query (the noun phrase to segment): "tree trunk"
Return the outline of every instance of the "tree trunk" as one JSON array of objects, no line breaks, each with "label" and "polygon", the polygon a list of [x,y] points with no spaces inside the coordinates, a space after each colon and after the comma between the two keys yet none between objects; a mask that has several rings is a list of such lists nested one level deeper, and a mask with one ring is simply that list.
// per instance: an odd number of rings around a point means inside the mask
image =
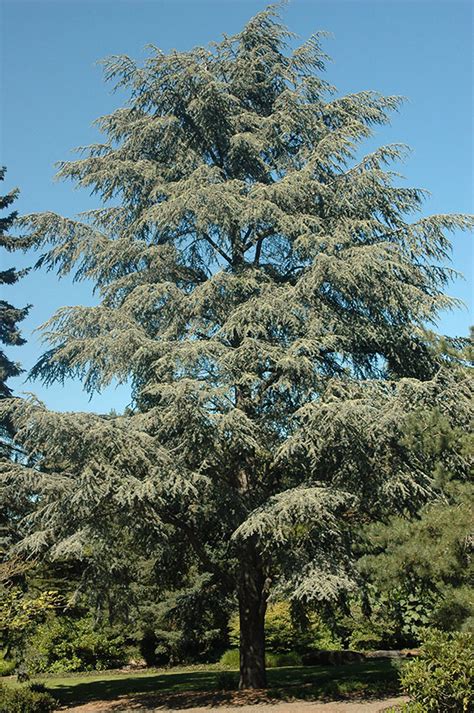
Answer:
[{"label": "tree trunk", "polygon": [[265,649],[265,637],[264,624],[267,599],[265,588],[265,576],[255,552],[247,553],[249,558],[241,560],[239,589],[240,643],[240,674],[239,689],[259,689],[266,688]]}]

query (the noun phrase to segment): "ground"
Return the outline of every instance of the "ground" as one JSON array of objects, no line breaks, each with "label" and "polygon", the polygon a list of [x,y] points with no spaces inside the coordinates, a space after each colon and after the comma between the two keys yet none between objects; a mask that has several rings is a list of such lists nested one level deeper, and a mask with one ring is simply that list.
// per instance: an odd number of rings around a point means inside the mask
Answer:
[{"label": "ground", "polygon": [[268,704],[251,703],[247,704],[242,702],[231,705],[215,706],[210,702],[206,705],[194,706],[188,696],[186,701],[179,701],[164,703],[149,697],[145,700],[135,697],[128,700],[100,701],[66,709],[68,713],[160,713],[180,713],[184,710],[188,713],[209,713],[209,711],[218,711],[218,713],[378,713],[407,700],[401,697],[374,700],[362,699],[355,701],[344,701],[319,703],[306,701],[298,701]]},{"label": "ground", "polygon": [[[400,696],[398,661],[387,659],[375,659],[343,665],[323,666],[292,666],[268,669],[268,688],[264,691],[237,691],[238,671],[215,664],[168,669],[129,670],[94,672],[84,674],[46,675],[35,676],[35,682],[44,684],[57,700],[62,710],[68,713],[143,713],[183,711],[190,713],[217,711],[221,713],[287,713],[376,713],[404,700],[395,696]],[[19,685],[11,677],[8,684]]]}]

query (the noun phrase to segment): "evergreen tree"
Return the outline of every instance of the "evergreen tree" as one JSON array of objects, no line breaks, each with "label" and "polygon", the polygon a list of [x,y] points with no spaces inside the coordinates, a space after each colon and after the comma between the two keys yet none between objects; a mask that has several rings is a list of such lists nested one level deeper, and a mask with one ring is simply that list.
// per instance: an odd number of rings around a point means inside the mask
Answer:
[{"label": "evergreen tree", "polygon": [[[473,497],[472,470],[460,478],[459,460],[470,463],[472,468],[473,432],[451,422],[435,410],[417,412],[407,421],[403,440],[419,451],[428,462],[425,468],[433,474],[444,497],[424,506],[414,518],[407,519],[396,516],[385,522],[371,524],[364,534],[366,552],[358,564],[365,576],[375,587],[375,600],[393,600],[399,616],[392,616],[392,627],[398,636],[419,640],[421,628],[428,625],[443,629],[473,629],[474,611],[470,584],[473,574],[472,505]],[[447,349],[458,362],[457,368],[468,371],[473,365],[473,345],[471,328],[471,336],[462,350]]]},{"label": "evergreen tree", "polygon": [[[413,511],[434,493],[434,480],[414,447],[401,441],[404,420],[427,403],[434,405],[450,420],[467,421],[469,388],[465,376],[444,367],[423,327],[454,302],[443,294],[451,274],[443,265],[450,249],[445,231],[473,225],[468,217],[440,215],[411,221],[406,217],[422,204],[422,190],[401,187],[384,165],[403,156],[403,146],[385,146],[356,162],[357,146],[400,105],[400,99],[366,91],[340,98],[320,76],[325,61],[317,34],[292,52],[287,45],[291,37],[272,7],[253,18],[240,33],[209,47],[165,54],[155,48],[142,68],[125,56],[105,61],[105,76],[131,95],[128,105],[97,121],[105,142],[84,148],[84,158],[61,164],[59,174],[102,197],[103,206],[77,221],[51,213],[31,215],[22,222],[44,253],[39,264],[94,281],[101,301],[96,307],[63,307],[45,326],[51,347],[32,372],[49,383],[79,375],[88,391],[99,390],[115,380],[132,383],[134,407],[122,416],[51,413],[35,401],[8,404],[22,445],[37,456],[37,467],[11,466],[5,480],[38,491],[37,507],[24,547],[56,557],[86,557],[99,542],[104,557],[116,547],[112,533],[119,527],[156,556],[157,567],[170,568],[176,540],[222,588],[237,593],[240,613],[241,687],[264,687],[264,615],[270,591],[305,602],[335,600],[357,584],[351,557],[351,532],[356,525],[393,513]],[[186,554],[174,558],[176,567],[186,567]]]},{"label": "evergreen tree", "polygon": [[[16,308],[3,298],[3,287],[16,283],[25,274],[25,270],[17,271],[14,267],[0,270],[0,284],[2,291],[0,302],[0,343],[9,346],[18,346],[25,343],[17,324],[25,318],[29,310],[29,306],[22,308]],[[11,538],[13,523],[16,517],[15,512],[18,502],[18,493],[13,489],[7,498],[7,493],[2,493],[2,505],[0,511],[0,557]],[[17,219],[17,212],[13,211],[0,216],[0,248],[10,251],[26,246],[26,240],[13,237],[7,234]],[[20,365],[9,359],[4,351],[0,349],[0,400],[11,396],[12,392],[6,382],[11,377],[18,376],[22,371]],[[4,415],[0,420],[0,462],[9,461],[16,453],[12,440],[13,434],[13,426],[8,416]],[[18,190],[14,189],[4,196],[0,196],[0,211],[5,211],[15,200],[18,194]],[[4,180],[6,168],[0,166],[0,181]]]},{"label": "evergreen tree", "polygon": [[[16,308],[2,298],[0,304],[0,342],[5,345],[17,346],[25,343],[16,324],[23,320],[27,314],[30,307]],[[4,352],[0,350],[0,398],[11,396],[11,391],[5,382],[8,378],[19,375],[21,371],[20,366],[9,359]],[[10,251],[18,247],[18,240],[7,234],[17,219],[17,212],[13,211],[4,216],[0,216],[0,247]],[[0,271],[0,285],[11,285],[24,275],[26,271],[18,271],[13,268]],[[4,211],[13,203],[18,194],[18,190],[14,189],[4,196],[0,196],[0,210]],[[0,181],[4,180],[6,168],[0,167]]]}]

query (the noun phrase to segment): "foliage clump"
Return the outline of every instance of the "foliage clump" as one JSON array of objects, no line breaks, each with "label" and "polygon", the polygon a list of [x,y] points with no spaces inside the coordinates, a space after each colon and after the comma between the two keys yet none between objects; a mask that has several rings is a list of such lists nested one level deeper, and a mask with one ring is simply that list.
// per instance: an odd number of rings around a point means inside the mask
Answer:
[{"label": "foliage clump", "polygon": [[406,664],[402,672],[401,681],[403,689],[410,697],[410,703],[403,709],[411,713],[467,713],[473,710],[474,700],[474,636],[470,633],[457,632],[452,634],[431,629],[425,637],[420,656]]},{"label": "foliage clump", "polygon": [[40,590],[34,587],[29,587],[28,575],[33,565],[18,559],[12,559],[0,562],[0,649],[2,653],[0,660],[0,675],[5,675],[13,669],[17,663],[23,663],[24,652],[28,641],[42,622],[64,602],[56,589]]},{"label": "foliage clump", "polygon": [[32,673],[55,673],[112,669],[123,665],[128,662],[129,652],[126,642],[122,634],[99,627],[95,624],[90,616],[77,619],[63,616],[49,618],[45,623],[38,626],[33,634],[29,639],[25,659],[28,669]]},{"label": "foliage clump", "polygon": [[227,629],[229,603],[219,590],[209,582],[209,577],[201,577],[191,572],[185,585],[174,591],[165,590],[163,586],[159,587],[156,576],[150,580],[151,587],[145,587],[139,591],[135,607],[130,607],[130,618],[135,622],[130,628],[139,644],[142,655],[148,665],[171,665],[201,661],[216,661],[228,644]]},{"label": "foliage clump", "polygon": [[[275,654],[297,653],[302,654],[315,649],[341,649],[341,643],[332,633],[322,617],[314,612],[307,612],[292,606],[288,599],[269,603],[265,617],[265,629],[266,651]],[[238,614],[234,614],[229,620],[229,642],[232,647],[238,648],[240,631]]]},{"label": "foliage clump", "polygon": [[2,652],[0,655],[0,677],[4,676],[8,676],[13,674],[16,666],[16,662],[11,659],[5,658]]},{"label": "foliage clump", "polygon": [[57,703],[53,697],[47,692],[34,690],[28,686],[13,686],[0,683],[0,713],[52,713],[57,707]]},{"label": "foliage clump", "polygon": [[[265,662],[266,668],[272,668],[288,666],[302,666],[302,656],[296,651],[289,651],[281,653],[270,651],[266,651],[265,656]],[[230,648],[223,653],[219,660],[219,664],[227,668],[233,668],[238,669],[240,664],[240,653],[238,648]]]}]

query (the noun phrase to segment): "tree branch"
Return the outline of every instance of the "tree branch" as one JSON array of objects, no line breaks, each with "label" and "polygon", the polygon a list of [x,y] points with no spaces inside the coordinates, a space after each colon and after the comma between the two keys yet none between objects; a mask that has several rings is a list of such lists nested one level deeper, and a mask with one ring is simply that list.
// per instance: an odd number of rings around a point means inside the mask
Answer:
[{"label": "tree branch", "polygon": [[206,241],[224,258],[229,265],[232,265],[232,261],[225,251],[221,249],[219,245],[206,233],[203,233],[203,236]]},{"label": "tree branch", "polygon": [[256,235],[252,240],[248,240],[243,246],[243,252],[245,252],[259,242],[270,236],[275,234],[275,230],[272,228],[270,228],[265,231]]},{"label": "tree branch", "polygon": [[256,267],[257,265],[258,267],[260,258],[262,245],[264,238],[262,238],[262,237],[258,239],[256,246],[255,254],[254,258],[253,263]]}]

